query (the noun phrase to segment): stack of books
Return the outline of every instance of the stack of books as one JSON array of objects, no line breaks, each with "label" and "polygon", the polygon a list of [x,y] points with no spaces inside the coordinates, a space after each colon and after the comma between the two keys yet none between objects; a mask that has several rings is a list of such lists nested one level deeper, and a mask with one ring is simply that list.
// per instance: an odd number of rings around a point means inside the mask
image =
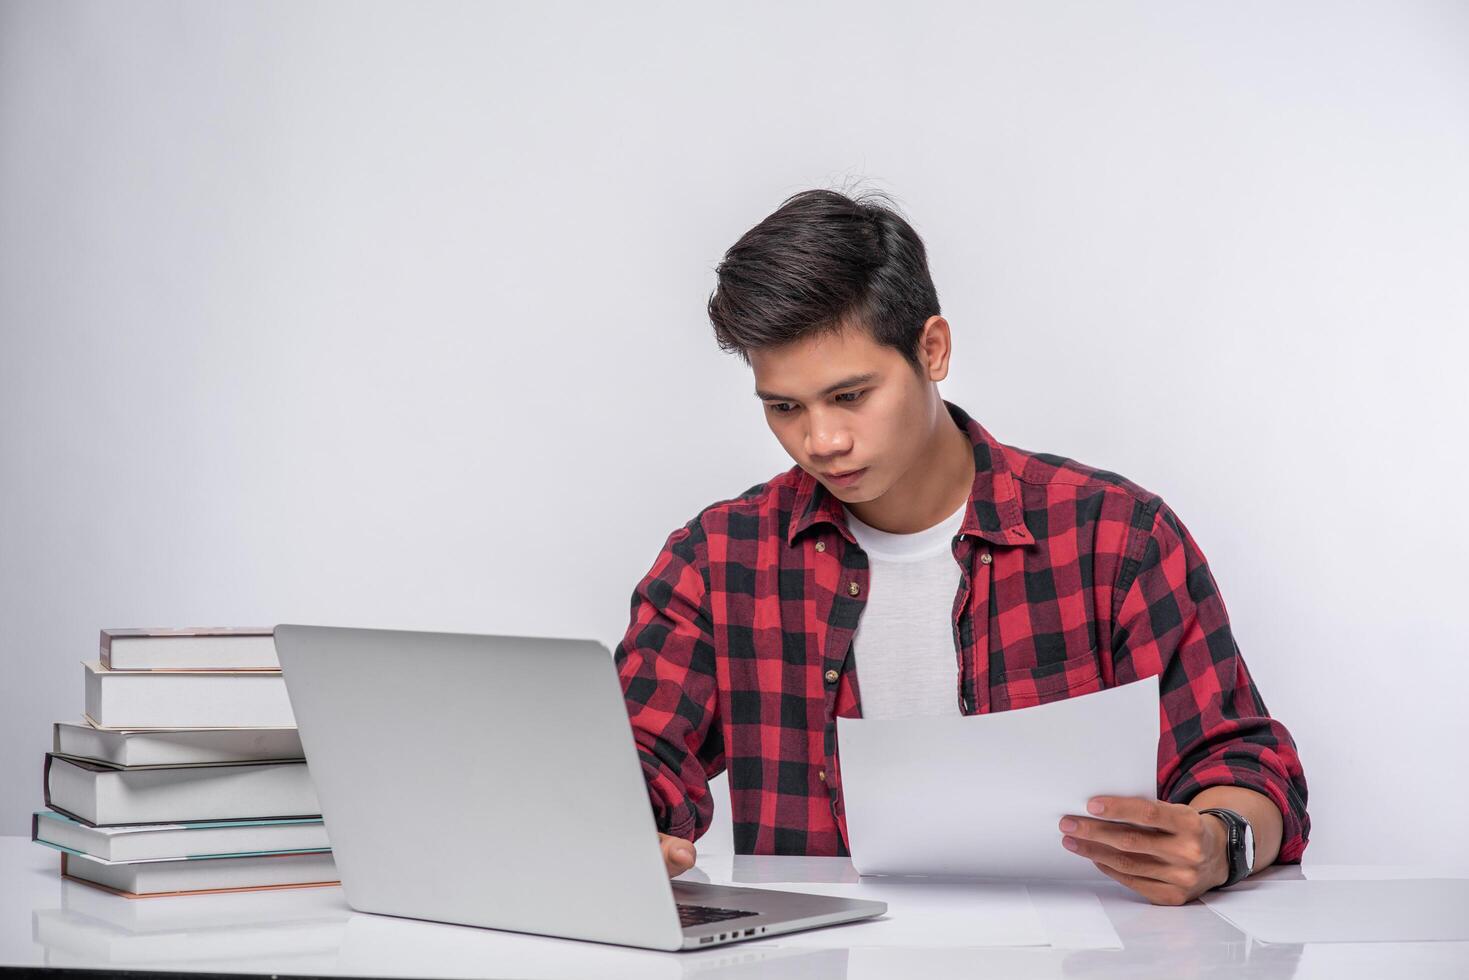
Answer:
[{"label": "stack of books", "polygon": [[56,722],[43,769],[45,809],[33,815],[32,840],[61,851],[61,876],[130,897],[334,884],[339,882],[269,629],[200,628],[102,631],[99,660],[84,662],[86,713],[81,723]]}]

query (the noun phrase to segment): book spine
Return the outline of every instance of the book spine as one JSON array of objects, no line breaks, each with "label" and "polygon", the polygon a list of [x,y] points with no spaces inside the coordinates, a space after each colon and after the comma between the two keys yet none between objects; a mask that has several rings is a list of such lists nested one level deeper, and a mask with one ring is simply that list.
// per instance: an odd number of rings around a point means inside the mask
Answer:
[{"label": "book spine", "polygon": [[53,761],[55,757],[52,753],[46,753],[43,771],[43,804],[49,808],[55,809],[52,805],[51,801],[50,784],[50,775]]},{"label": "book spine", "polygon": [[53,761],[58,757],[51,753],[46,753],[43,775],[43,803],[49,809],[88,827],[95,828],[100,825],[80,815],[60,807],[52,802],[50,788],[50,778]]}]

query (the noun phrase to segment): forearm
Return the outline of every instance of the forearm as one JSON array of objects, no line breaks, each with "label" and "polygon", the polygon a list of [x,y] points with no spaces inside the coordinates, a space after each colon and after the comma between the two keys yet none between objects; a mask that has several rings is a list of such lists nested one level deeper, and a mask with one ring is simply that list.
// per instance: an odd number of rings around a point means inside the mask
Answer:
[{"label": "forearm", "polygon": [[1248,820],[1253,830],[1255,846],[1254,872],[1272,865],[1279,853],[1283,832],[1283,818],[1276,805],[1269,797],[1248,788],[1226,785],[1217,785],[1206,788],[1190,799],[1189,806],[1196,810],[1212,807],[1226,808],[1237,812]]},{"label": "forearm", "polygon": [[712,627],[696,546],[703,534],[694,521],[672,532],[652,567],[633,592],[630,625],[613,654],[658,830],[691,840],[707,828],[713,814],[706,773],[723,769],[722,743],[716,723],[717,693]]},{"label": "forearm", "polygon": [[[1238,811],[1250,821],[1255,839],[1258,867],[1299,860],[1309,837],[1305,776],[1294,740],[1284,725],[1269,715],[1235,642],[1221,597],[1199,546],[1170,509],[1159,501],[1147,541],[1133,544],[1130,553],[1144,556],[1130,585],[1121,577],[1116,588],[1125,596],[1114,614],[1112,660],[1116,684],[1158,674],[1163,693],[1158,782],[1158,798],[1196,810],[1214,804]],[[1222,828],[1218,821],[1209,820],[1211,831]]]}]

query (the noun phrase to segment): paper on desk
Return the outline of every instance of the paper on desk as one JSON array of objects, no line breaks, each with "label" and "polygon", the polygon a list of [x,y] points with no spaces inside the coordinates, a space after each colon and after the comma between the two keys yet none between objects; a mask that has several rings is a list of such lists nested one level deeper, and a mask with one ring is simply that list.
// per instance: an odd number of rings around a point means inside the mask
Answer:
[{"label": "paper on desk", "polygon": [[888,913],[875,919],[770,937],[766,942],[783,946],[812,947],[959,947],[1046,946],[1050,942],[1023,883],[1010,881],[934,881],[930,879],[879,878],[857,883],[804,882],[780,886],[746,884],[742,887],[770,887],[835,897],[882,901],[888,904]]},{"label": "paper on desk", "polygon": [[1469,879],[1437,879],[1351,880],[1249,880],[1227,889],[1208,892],[1201,897],[1204,904],[1246,934],[1264,943],[1469,941]]},{"label": "paper on desk", "polygon": [[1033,907],[1051,946],[1056,948],[1077,949],[1124,949],[1123,943],[1095,891],[1085,884],[1066,882],[1029,882],[1027,889]]},{"label": "paper on desk", "polygon": [[1058,823],[1064,814],[1084,814],[1087,800],[1096,794],[1155,798],[1159,726],[1158,680],[1155,676],[1098,692],[1023,709],[968,716],[885,719],[837,718],[842,791],[852,862],[861,875],[926,875],[1106,879],[1090,861],[1063,848]]},{"label": "paper on desk", "polygon": [[767,942],[786,946],[944,948],[1035,946],[1075,949],[1120,949],[1124,947],[1095,892],[1083,884],[1052,882],[1025,883],[993,879],[968,881],[877,876],[858,883],[802,882],[781,884],[741,882],[741,887],[777,888],[844,898],[886,901],[889,911],[880,918],[830,928],[771,937]]}]

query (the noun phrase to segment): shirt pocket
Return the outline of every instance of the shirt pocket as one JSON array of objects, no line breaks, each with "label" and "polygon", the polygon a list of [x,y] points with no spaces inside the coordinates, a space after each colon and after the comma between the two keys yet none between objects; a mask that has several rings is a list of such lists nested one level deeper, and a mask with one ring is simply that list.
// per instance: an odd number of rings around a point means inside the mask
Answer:
[{"label": "shirt pocket", "polygon": [[1017,667],[1001,674],[991,685],[992,711],[1003,711],[1043,704],[1098,691],[1103,688],[1098,651],[1094,648],[1084,654],[1048,664]]}]

